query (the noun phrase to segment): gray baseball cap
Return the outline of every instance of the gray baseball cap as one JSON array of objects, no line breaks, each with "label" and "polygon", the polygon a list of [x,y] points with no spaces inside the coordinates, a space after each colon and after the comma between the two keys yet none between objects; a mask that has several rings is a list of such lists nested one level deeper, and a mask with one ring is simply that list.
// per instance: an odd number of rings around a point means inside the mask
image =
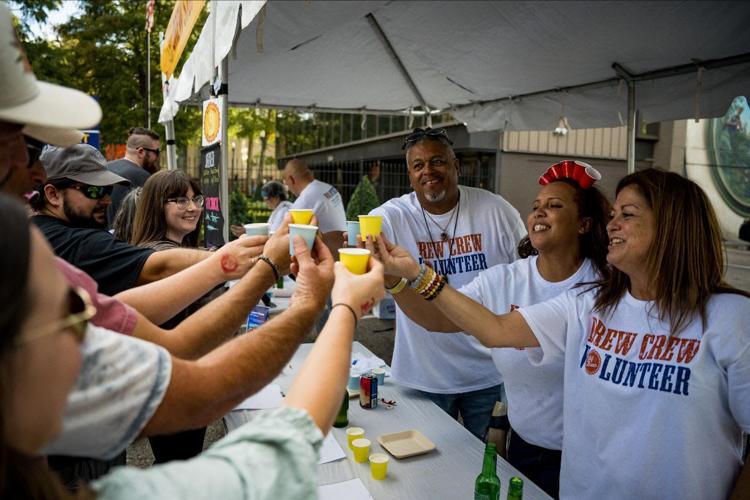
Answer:
[{"label": "gray baseball cap", "polygon": [[89,144],[77,144],[67,148],[49,147],[43,152],[40,159],[46,171],[48,181],[63,179],[68,179],[94,186],[107,186],[117,184],[129,185],[130,181],[106,169],[106,160],[98,150]]}]

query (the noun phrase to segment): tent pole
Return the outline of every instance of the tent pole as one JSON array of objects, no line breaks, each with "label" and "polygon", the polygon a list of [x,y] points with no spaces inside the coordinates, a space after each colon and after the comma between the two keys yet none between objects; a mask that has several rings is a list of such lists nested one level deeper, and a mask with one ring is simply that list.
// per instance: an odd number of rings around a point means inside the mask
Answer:
[{"label": "tent pole", "polygon": [[[164,124],[166,140],[167,166],[169,170],[173,170],[177,168],[176,163],[174,120],[172,119]],[[163,95],[163,102],[166,102],[169,93],[169,89],[165,74],[161,72],[162,87]],[[164,32],[159,32],[160,50],[160,54],[163,49],[164,41]]]},{"label": "tent pole", "polygon": [[636,121],[636,116],[637,112],[635,108],[635,82],[631,80],[628,83],[628,111],[627,134],[627,173],[631,174],[635,172],[635,153]]},{"label": "tent pole", "polygon": [[219,98],[221,105],[221,149],[220,190],[221,207],[222,215],[224,220],[223,231],[223,237],[225,242],[229,242],[229,210],[230,200],[229,196],[227,171],[228,161],[228,147],[229,143],[228,136],[228,58],[228,54],[221,62],[219,73],[221,84],[219,92]]}]

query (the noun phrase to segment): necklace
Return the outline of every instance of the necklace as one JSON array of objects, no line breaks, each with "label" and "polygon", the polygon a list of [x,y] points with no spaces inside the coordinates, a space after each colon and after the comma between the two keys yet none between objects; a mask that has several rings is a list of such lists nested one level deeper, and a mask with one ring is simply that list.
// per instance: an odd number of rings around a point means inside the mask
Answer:
[{"label": "necklace", "polygon": [[[449,242],[449,257],[453,256],[452,255],[453,240],[455,239],[455,235],[460,212],[460,191],[459,196],[455,212],[454,211],[455,218],[453,230],[453,233]],[[427,222],[427,213],[422,206],[422,210],[423,218],[433,249],[435,249],[436,245],[432,237],[429,225]],[[444,231],[441,235],[442,242],[448,240],[447,229],[453,219],[453,214],[444,229],[440,227],[434,219],[430,216],[430,219]],[[445,274],[442,275],[446,278],[446,283],[449,283],[449,277]]]},{"label": "necklace", "polygon": [[[460,199],[460,194],[459,199],[456,209],[452,213],[452,214],[444,228],[432,217],[430,213],[426,211],[422,207],[423,217],[426,215],[441,231],[440,236],[441,241],[444,241],[448,239],[448,235],[447,230],[450,226],[451,222],[459,209]],[[455,232],[455,224],[454,226],[454,234]],[[427,226],[426,218],[425,223]]]}]

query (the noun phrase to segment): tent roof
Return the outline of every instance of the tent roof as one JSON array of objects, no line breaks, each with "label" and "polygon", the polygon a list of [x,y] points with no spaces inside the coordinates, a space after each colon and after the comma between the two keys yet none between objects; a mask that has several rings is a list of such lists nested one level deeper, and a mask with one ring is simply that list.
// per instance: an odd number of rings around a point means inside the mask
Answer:
[{"label": "tent roof", "polygon": [[[218,2],[215,64],[230,50],[238,20],[241,31],[236,40],[236,59],[229,59],[229,102],[238,105],[288,106],[324,110],[399,112],[420,107],[450,111],[473,130],[510,129],[552,129],[563,114],[574,128],[620,125],[627,119],[627,85],[617,75],[615,64],[636,81],[636,105],[646,122],[722,115],[733,98],[750,90],[750,2],[602,2],[354,1],[311,1],[271,1],[261,10],[264,2]],[[189,99],[210,78],[211,60],[210,43],[199,43],[182,70],[175,94],[177,102]],[[209,40],[213,21],[209,18],[200,37]]]}]

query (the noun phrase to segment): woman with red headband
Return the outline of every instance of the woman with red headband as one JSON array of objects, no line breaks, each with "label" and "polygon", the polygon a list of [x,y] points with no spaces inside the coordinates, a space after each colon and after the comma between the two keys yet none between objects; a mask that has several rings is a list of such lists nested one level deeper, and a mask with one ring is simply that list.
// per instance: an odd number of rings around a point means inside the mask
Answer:
[{"label": "woman with red headband", "polygon": [[[528,236],[519,243],[518,250],[523,259],[495,266],[482,272],[459,292],[497,313],[507,312],[517,307],[527,306],[552,298],[582,282],[592,282],[608,273],[606,261],[607,242],[606,227],[610,207],[605,197],[593,184],[601,175],[586,163],[568,160],[552,165],[539,181],[542,187],[532,205],[527,221]],[[553,497],[558,496],[563,430],[563,361],[540,368],[531,365],[525,350],[493,349],[492,357],[505,382],[511,431],[508,461]],[[458,332],[464,329],[431,301],[425,301],[414,289],[405,286],[406,278],[398,282],[392,277],[390,285],[396,284],[392,292],[405,313],[429,331]],[[401,247],[391,247],[386,251],[387,242],[379,241],[380,250],[388,274],[407,277],[424,276],[418,263]],[[449,286],[438,282],[434,286]]]},{"label": "woman with red headband", "polygon": [[[527,350],[530,362],[541,366],[562,361],[564,368],[563,447],[560,478],[560,498],[591,499],[704,499],[747,498],[750,493],[750,465],[743,455],[744,433],[750,433],[750,295],[723,282],[724,258],[718,221],[708,198],[697,184],[675,173],[649,169],[625,176],[618,184],[612,217],[607,226],[610,273],[594,284],[562,293],[552,299],[505,314],[497,314],[444,285],[432,272],[423,272],[416,287],[448,319],[489,347],[541,348]],[[421,271],[391,247],[388,267],[412,279]]]}]

